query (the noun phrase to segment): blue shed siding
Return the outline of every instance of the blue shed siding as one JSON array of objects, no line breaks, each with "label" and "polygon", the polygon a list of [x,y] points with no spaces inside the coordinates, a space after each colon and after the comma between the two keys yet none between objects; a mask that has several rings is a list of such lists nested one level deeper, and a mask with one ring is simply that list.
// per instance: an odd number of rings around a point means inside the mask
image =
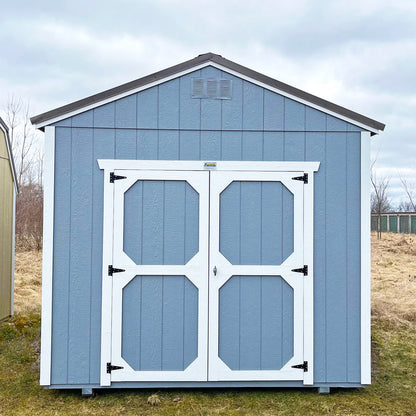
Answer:
[{"label": "blue shed siding", "polygon": [[[52,384],[99,384],[101,305],[101,271],[103,188],[103,175],[98,166],[96,159],[264,160],[321,161],[321,167],[315,175],[314,223],[315,228],[314,245],[315,279],[314,295],[315,383],[360,383],[360,129],[347,123],[208,66],[204,69],[62,121],[56,124],[55,218],[52,343]],[[197,76],[232,78],[232,100],[193,100],[190,95],[191,78]]]}]

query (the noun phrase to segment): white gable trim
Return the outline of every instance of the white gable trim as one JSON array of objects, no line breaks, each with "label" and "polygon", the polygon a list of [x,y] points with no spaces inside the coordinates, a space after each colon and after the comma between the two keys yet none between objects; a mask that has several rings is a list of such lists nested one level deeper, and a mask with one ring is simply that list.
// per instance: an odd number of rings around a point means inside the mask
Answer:
[{"label": "white gable trim", "polygon": [[174,74],[156,81],[122,93],[95,103],[64,114],[59,116],[34,125],[37,129],[57,122],[114,101],[139,92],[174,79],[180,77],[209,66],[212,66],[222,71],[245,80],[266,89],[305,105],[352,124],[374,133],[379,133],[378,129],[366,125],[339,114],[300,98],[244,75],[239,72],[230,69],[214,62],[210,61],[204,63]]}]

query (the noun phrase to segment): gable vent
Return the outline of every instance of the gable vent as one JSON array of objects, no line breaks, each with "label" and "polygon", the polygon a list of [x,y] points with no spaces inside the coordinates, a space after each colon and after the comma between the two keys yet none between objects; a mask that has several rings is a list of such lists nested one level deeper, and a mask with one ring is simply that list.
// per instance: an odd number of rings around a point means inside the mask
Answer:
[{"label": "gable vent", "polygon": [[220,80],[220,85],[219,94],[220,98],[231,98],[231,80]]},{"label": "gable vent", "polygon": [[192,78],[192,98],[213,99],[231,99],[232,93],[232,81],[228,79],[216,79]]},{"label": "gable vent", "polygon": [[192,94],[193,97],[202,97],[204,94],[204,80],[202,79],[193,79]]},{"label": "gable vent", "polygon": [[217,98],[218,95],[217,90],[218,83],[217,80],[213,79],[210,79],[206,80],[206,94],[208,98]]}]

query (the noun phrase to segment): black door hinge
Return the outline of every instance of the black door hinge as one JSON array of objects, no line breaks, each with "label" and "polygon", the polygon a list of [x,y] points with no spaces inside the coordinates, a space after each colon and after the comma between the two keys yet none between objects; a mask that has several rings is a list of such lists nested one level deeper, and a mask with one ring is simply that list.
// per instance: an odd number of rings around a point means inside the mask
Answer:
[{"label": "black door hinge", "polygon": [[298,180],[303,181],[306,185],[308,182],[308,173],[304,173],[304,175],[303,176],[293,177],[291,178],[294,180]]},{"label": "black door hinge", "polygon": [[121,366],[111,365],[112,364],[108,362],[107,365],[107,373],[111,373],[113,370],[117,370],[125,368]]},{"label": "black door hinge", "polygon": [[292,269],[291,271],[293,272],[302,273],[303,273],[304,276],[307,276],[308,274],[308,265],[304,265],[303,268]]},{"label": "black door hinge", "polygon": [[114,172],[110,172],[110,183],[114,183],[115,180],[125,179],[126,177],[127,176],[115,175]]},{"label": "black door hinge", "polygon": [[109,265],[108,268],[108,274],[109,276],[113,276],[113,273],[118,273],[123,272],[126,270],[124,269],[115,268],[111,265]]},{"label": "black door hinge", "polygon": [[292,368],[303,369],[304,372],[308,372],[308,361],[304,361],[303,364],[293,365]]}]

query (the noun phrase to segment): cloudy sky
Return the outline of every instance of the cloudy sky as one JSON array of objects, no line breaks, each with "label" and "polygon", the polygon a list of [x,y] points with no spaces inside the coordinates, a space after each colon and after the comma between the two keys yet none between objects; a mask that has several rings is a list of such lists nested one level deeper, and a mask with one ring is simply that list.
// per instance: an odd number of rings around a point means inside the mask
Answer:
[{"label": "cloudy sky", "polygon": [[31,116],[140,77],[207,52],[213,52],[284,82],[373,118],[387,125],[385,132],[372,139],[372,151],[378,176],[390,176],[390,194],[395,203],[403,196],[399,175],[416,183],[416,0],[212,0],[208,1],[182,0],[70,0],[21,0],[13,2],[2,2],[0,32],[0,104],[3,108],[10,96],[14,96],[30,102]]}]

